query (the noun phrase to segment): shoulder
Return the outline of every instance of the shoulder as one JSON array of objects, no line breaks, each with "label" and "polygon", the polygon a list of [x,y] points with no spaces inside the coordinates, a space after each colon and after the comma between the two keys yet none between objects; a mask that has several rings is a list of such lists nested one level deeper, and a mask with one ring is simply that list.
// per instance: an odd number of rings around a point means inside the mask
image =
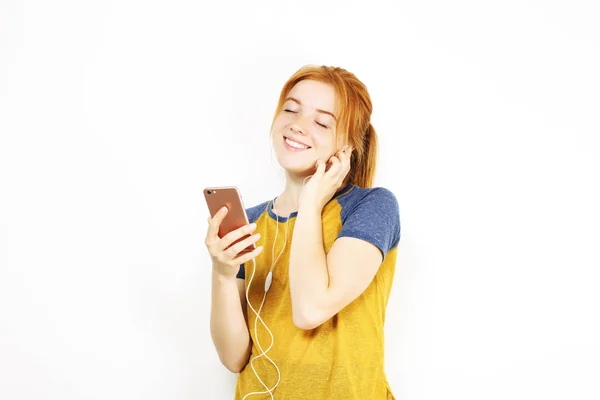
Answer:
[{"label": "shoulder", "polygon": [[338,201],[342,207],[342,220],[355,212],[359,209],[363,216],[373,215],[375,217],[382,214],[387,216],[399,214],[399,204],[396,195],[390,189],[383,187],[364,188],[354,185],[352,190],[346,194],[339,197]]},{"label": "shoulder", "polygon": [[249,220],[249,223],[254,223],[259,218],[261,214],[262,214],[268,211],[267,210],[268,201],[265,201],[257,205],[249,207],[250,208],[245,208],[245,210]]},{"label": "shoulder", "polygon": [[[245,211],[249,221],[249,223],[253,223],[257,221],[262,214],[267,212],[268,200],[261,203],[251,207],[245,208]],[[242,263],[236,277],[240,279],[245,279],[245,263]]]},{"label": "shoulder", "polygon": [[340,217],[343,226],[337,237],[349,236],[366,240],[376,245],[381,249],[384,256],[391,249],[398,245],[400,238],[400,220],[399,205],[395,194],[390,190],[384,187],[364,188],[355,185],[352,190],[337,199],[342,208]]}]

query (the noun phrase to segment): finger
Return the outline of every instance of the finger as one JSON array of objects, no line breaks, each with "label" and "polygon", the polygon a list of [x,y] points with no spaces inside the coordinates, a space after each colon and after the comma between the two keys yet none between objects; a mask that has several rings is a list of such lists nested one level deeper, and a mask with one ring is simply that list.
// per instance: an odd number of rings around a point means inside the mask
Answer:
[{"label": "finger", "polygon": [[341,158],[342,162],[347,161],[349,162],[351,158],[353,149],[350,145],[346,145],[342,150],[342,156]]},{"label": "finger", "polygon": [[251,252],[245,254],[233,260],[234,264],[240,265],[241,264],[245,263],[250,260],[256,257],[261,251],[262,253],[263,246],[258,246],[256,249]]},{"label": "finger", "polygon": [[[230,245],[230,244],[234,242],[245,235],[250,234],[256,229],[256,223],[252,223],[243,226],[228,233],[220,240],[216,246],[215,251],[221,251],[224,249],[231,250],[227,249]],[[248,246],[247,245],[241,248],[238,252],[244,248]],[[230,256],[234,256],[238,253],[234,253]]]},{"label": "finger", "polygon": [[329,161],[330,161],[331,166],[327,172],[329,174],[333,176],[338,174],[341,164],[340,159],[334,155],[332,156],[331,156]]},{"label": "finger", "polygon": [[229,257],[233,258],[250,245],[256,242],[260,237],[260,233],[255,233],[257,234],[252,235],[245,239],[228,248],[226,252],[228,253]]},{"label": "finger", "polygon": [[[332,178],[333,179],[341,183],[350,170],[350,166],[349,155],[345,152],[349,146],[346,146],[338,152],[340,155],[336,165],[337,169]],[[336,157],[331,157],[334,158]]]},{"label": "finger", "polygon": [[319,159],[317,162],[317,168],[315,174],[312,176],[322,176],[324,172],[325,168],[325,163],[323,160]]},{"label": "finger", "polygon": [[207,237],[212,240],[219,240],[218,234],[219,228],[222,221],[227,213],[227,207],[221,208],[209,222],[209,226],[208,230]]},{"label": "finger", "polygon": [[345,166],[348,165],[344,160],[340,165],[338,170],[336,174],[332,177],[332,180],[340,185],[343,181],[347,174],[348,174],[349,169]]},{"label": "finger", "polygon": [[349,159],[351,156],[352,148],[348,145],[349,146],[345,146],[342,152],[342,157],[346,159]]},{"label": "finger", "polygon": [[327,174],[330,169],[331,165],[331,158],[330,158],[326,160],[328,161],[323,160],[324,167],[323,172],[323,174]]},{"label": "finger", "polygon": [[352,152],[351,154],[352,148],[348,146],[344,152],[343,153],[342,159],[342,164],[347,164],[349,168]]}]

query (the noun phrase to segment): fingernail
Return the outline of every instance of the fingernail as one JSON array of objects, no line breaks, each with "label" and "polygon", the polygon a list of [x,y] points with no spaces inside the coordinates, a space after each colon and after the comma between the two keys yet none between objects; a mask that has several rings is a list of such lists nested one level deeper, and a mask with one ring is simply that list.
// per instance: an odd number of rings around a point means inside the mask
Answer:
[{"label": "fingernail", "polygon": [[227,207],[225,206],[223,207],[222,207],[221,211],[222,213],[226,213],[227,211]]}]

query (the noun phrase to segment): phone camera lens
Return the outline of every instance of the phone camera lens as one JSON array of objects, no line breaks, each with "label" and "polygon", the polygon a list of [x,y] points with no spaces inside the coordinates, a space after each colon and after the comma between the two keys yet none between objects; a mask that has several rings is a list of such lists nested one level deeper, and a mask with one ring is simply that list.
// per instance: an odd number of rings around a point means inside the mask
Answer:
[{"label": "phone camera lens", "polygon": [[209,190],[208,193],[209,194],[213,193]]}]

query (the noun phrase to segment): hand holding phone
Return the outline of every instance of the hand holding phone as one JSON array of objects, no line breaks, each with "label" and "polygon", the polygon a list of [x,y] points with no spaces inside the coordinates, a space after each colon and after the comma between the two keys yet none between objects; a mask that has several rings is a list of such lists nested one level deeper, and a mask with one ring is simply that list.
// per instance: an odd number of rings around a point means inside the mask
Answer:
[{"label": "hand holding phone", "polygon": [[210,187],[204,189],[205,198],[211,215],[208,219],[209,224],[205,243],[208,249],[215,267],[225,275],[236,275],[240,265],[254,258],[262,251],[262,247],[256,247],[255,243],[260,237],[250,235],[255,229],[248,220],[239,191],[236,187]]}]

